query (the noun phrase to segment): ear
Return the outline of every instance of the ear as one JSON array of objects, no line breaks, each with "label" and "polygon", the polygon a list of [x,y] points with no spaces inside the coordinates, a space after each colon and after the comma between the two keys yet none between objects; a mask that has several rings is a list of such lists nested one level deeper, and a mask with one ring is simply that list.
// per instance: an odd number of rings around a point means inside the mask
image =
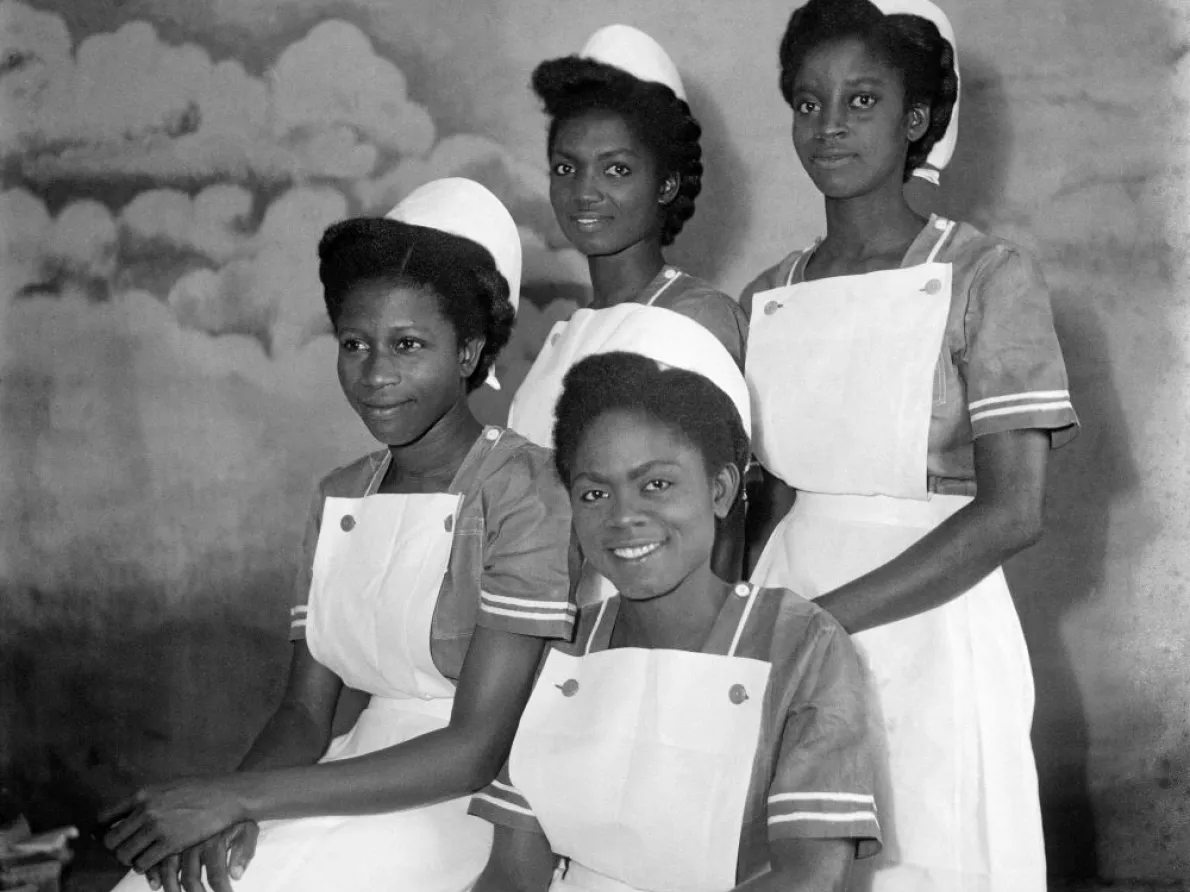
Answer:
[{"label": "ear", "polygon": [[675,200],[679,192],[681,184],[681,178],[679,174],[675,173],[671,173],[665,177],[661,185],[658,198],[659,204],[667,206]]},{"label": "ear", "polygon": [[740,469],[733,463],[728,463],[716,473],[712,479],[712,495],[714,512],[717,518],[722,519],[726,518],[735,502],[741,486],[741,476]]},{"label": "ear", "polygon": [[928,130],[931,122],[931,104],[922,102],[913,106],[908,110],[906,118],[908,141],[912,143],[922,138]]},{"label": "ear", "polygon": [[465,380],[473,374],[478,364],[486,339],[482,336],[459,343],[458,356],[460,377]]}]

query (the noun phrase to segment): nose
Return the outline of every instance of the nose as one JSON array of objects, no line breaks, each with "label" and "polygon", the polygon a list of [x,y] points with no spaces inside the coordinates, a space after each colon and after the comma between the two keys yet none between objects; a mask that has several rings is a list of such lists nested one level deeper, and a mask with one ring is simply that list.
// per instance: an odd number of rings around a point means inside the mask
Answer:
[{"label": "nose", "polygon": [[597,171],[588,168],[578,174],[576,185],[576,199],[585,206],[598,203],[602,197]]},{"label": "nose", "polygon": [[847,132],[847,107],[840,103],[828,103],[819,117],[816,137],[821,140],[839,138]]},{"label": "nose", "polygon": [[395,357],[386,351],[376,350],[368,356],[363,371],[364,382],[371,388],[378,389],[388,385],[400,383],[401,377],[398,364]]},{"label": "nose", "polygon": [[619,531],[627,530],[644,523],[645,519],[640,508],[639,499],[633,497],[632,493],[614,494],[612,501],[611,509],[609,513],[609,522],[612,527]]}]

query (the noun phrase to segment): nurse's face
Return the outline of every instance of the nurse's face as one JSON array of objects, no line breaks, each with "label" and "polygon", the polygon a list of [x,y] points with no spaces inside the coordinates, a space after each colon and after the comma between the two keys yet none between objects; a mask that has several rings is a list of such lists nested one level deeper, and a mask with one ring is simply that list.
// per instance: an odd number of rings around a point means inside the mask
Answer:
[{"label": "nurse's face", "polygon": [[708,568],[714,539],[716,517],[726,517],[736,490],[730,471],[710,474],[699,449],[676,430],[636,413],[616,411],[606,413],[588,426],[573,459],[571,494],[574,528],[586,559],[628,599],[645,600],[680,592],[684,583],[696,578],[697,571]]},{"label": "nurse's face", "polygon": [[592,111],[564,120],[558,127],[550,155],[550,199],[557,220],[568,240],[580,251],[589,257],[615,255],[643,242],[660,241],[663,205],[676,195],[677,179],[662,174],[651,152],[631,131],[621,116],[611,111]]},{"label": "nurse's face", "polygon": [[358,284],[346,296],[335,324],[338,346],[338,376],[345,397],[377,440],[392,447],[406,446],[418,440],[453,407],[466,397],[466,380],[475,367],[482,342],[459,343],[453,326],[441,313],[439,297],[430,289],[378,281]]},{"label": "nurse's face", "polygon": [[848,38],[820,45],[807,54],[792,86],[793,118],[792,133],[796,154],[815,185],[827,198],[846,199],[886,188],[901,190],[906,156],[910,142],[923,136],[928,126],[928,106],[907,109],[905,105],[901,74],[883,62],[858,38]]}]

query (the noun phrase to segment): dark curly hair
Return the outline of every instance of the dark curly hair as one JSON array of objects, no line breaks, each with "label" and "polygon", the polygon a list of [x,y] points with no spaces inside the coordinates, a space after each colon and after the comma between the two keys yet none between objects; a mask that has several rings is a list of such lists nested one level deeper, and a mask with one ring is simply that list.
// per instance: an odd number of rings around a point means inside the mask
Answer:
[{"label": "dark curly hair", "polygon": [[930,151],[946,132],[958,94],[958,76],[955,69],[954,48],[941,35],[934,23],[920,16],[903,14],[885,15],[869,0],[811,0],[792,13],[779,50],[781,93],[788,104],[793,105],[793,84],[807,54],[820,45],[846,38],[857,38],[884,63],[899,72],[903,83],[906,107],[927,102],[930,107],[930,124],[925,134],[909,146],[904,174],[905,180],[926,161]]},{"label": "dark curly hair", "polygon": [[742,475],[749,459],[749,441],[738,411],[727,394],[703,375],[683,369],[662,366],[647,357],[627,352],[609,352],[588,357],[575,364],[566,374],[562,392],[557,405],[554,431],[555,465],[564,484],[570,487],[573,461],[583,435],[598,418],[610,411],[636,412],[676,431],[701,452],[709,476],[733,463]]},{"label": "dark curly hair", "polygon": [[515,315],[509,296],[509,283],[498,270],[490,251],[472,240],[434,229],[383,218],[361,217],[337,222],[326,229],[318,246],[319,275],[324,291],[324,300],[332,325],[336,325],[347,293],[359,285],[377,281],[430,289],[438,298],[441,311],[452,326],[460,343],[483,336],[484,343],[479,360],[466,385],[470,392],[484,383],[491,365],[510,337]]},{"label": "dark curly hair", "polygon": [[689,105],[664,84],[643,81],[616,67],[574,55],[541,62],[533,72],[532,87],[543,103],[550,120],[546,150],[551,152],[560,124],[590,111],[610,111],[620,116],[634,135],[651,151],[663,175],[676,175],[679,181],[678,194],[668,205],[662,206],[661,245],[670,245],[694,213],[696,199],[702,188],[701,126],[692,114]]}]

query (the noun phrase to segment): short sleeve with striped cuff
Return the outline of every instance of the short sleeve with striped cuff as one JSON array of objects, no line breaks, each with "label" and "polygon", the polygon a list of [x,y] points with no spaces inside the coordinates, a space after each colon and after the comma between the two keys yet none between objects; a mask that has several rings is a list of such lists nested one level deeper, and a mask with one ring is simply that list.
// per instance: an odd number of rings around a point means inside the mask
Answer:
[{"label": "short sleeve with striped cuff", "polygon": [[501,467],[503,472],[484,490],[484,543],[477,624],[491,629],[541,637],[570,639],[577,611],[570,595],[569,555],[571,518],[570,500],[553,467],[551,453],[521,441],[515,454]]},{"label": "short sleeve with striped cuff", "polygon": [[526,799],[511,783],[507,762],[495,781],[474,795],[469,804],[468,813],[498,825],[525,832],[545,835]]},{"label": "short sleeve with striped cuff", "polygon": [[1071,401],[1063,358],[1054,328],[1048,289],[1035,260],[1011,244],[1001,243],[988,251],[973,279],[964,321],[966,349],[959,367],[965,380],[971,429],[974,437],[1011,430],[1042,429],[1050,432],[1054,447],[1062,445],[1075,435],[1078,421]]},{"label": "short sleeve with striped cuff", "polygon": [[858,857],[873,855],[881,848],[881,835],[873,791],[874,781],[871,762],[872,730],[865,702],[866,693],[858,657],[841,627],[817,639],[818,655],[806,665],[805,685],[790,705],[767,798],[768,837],[771,841],[787,838],[856,839]]}]

